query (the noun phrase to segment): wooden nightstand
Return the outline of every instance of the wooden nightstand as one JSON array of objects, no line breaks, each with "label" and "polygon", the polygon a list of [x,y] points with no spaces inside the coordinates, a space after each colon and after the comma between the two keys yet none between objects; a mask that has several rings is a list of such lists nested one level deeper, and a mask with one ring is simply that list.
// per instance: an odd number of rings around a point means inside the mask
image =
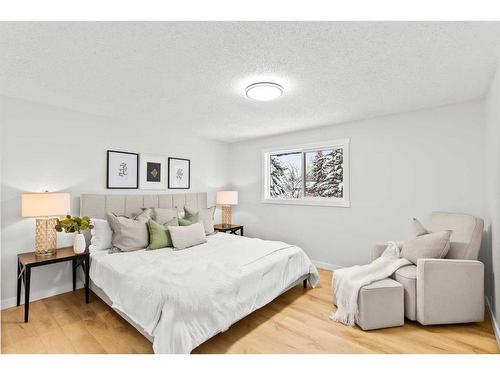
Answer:
[{"label": "wooden nightstand", "polygon": [[73,286],[73,290],[76,290],[76,274],[77,268],[81,265],[83,268],[85,275],[85,302],[89,304],[89,271],[90,259],[88,250],[81,254],[75,254],[72,247],[59,248],[55,255],[43,257],[36,257],[34,252],[30,252],[18,254],[17,285],[17,306],[20,306],[21,288],[21,284],[24,279],[25,291],[25,307],[24,321],[28,323],[29,311],[30,279],[31,279],[31,269],[35,267],[61,262],[72,261]]},{"label": "wooden nightstand", "polygon": [[243,225],[229,224],[215,224],[214,226],[214,230],[220,232],[228,232],[232,234],[236,234],[237,231],[240,231],[240,235],[243,236],[244,234],[244,229]]}]

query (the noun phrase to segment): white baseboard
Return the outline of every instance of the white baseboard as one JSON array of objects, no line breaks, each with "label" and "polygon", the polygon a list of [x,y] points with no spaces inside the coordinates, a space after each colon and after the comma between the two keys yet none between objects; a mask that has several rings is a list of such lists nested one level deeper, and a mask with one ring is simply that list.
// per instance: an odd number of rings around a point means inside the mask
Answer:
[{"label": "white baseboard", "polygon": [[333,271],[333,270],[341,268],[343,268],[343,266],[341,266],[324,262],[312,260],[312,263],[318,268],[329,270]]},{"label": "white baseboard", "polygon": [[[72,287],[71,283],[65,284],[67,285],[58,286],[48,289],[41,291],[36,292],[32,292],[30,296],[30,302],[31,302],[45,298],[50,297],[72,291]],[[15,296],[10,298],[2,299],[1,302],[1,310],[11,307],[16,306],[17,301]],[[77,279],[77,289],[83,288],[83,283]],[[25,304],[24,303],[24,293],[22,293],[21,298],[21,305]]]},{"label": "white baseboard", "polygon": [[490,297],[485,297],[486,303],[490,316],[494,333],[496,338],[497,344],[500,350],[500,327],[496,319],[493,311]]}]

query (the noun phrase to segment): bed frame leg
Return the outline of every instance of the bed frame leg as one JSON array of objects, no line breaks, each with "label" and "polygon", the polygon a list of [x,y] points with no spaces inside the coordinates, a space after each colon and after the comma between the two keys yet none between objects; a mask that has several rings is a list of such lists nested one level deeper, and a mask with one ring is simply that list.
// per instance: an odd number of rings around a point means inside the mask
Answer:
[{"label": "bed frame leg", "polygon": [[307,287],[307,279],[303,280],[303,288],[306,289]]}]

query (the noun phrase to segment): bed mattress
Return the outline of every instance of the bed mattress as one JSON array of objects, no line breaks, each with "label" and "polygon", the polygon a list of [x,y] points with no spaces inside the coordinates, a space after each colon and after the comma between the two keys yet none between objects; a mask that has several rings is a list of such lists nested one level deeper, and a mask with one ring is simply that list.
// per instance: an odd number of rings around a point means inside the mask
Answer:
[{"label": "bed mattress", "polygon": [[252,312],[268,303],[288,289],[294,282],[306,276],[315,287],[319,279],[316,269],[302,249],[279,241],[270,241],[219,233],[207,237],[207,243],[179,251],[168,248],[151,251],[142,250],[126,253],[91,252],[90,276],[93,283],[109,297],[112,307],[128,317],[131,322],[152,338],[154,353],[188,353],[197,346]]}]

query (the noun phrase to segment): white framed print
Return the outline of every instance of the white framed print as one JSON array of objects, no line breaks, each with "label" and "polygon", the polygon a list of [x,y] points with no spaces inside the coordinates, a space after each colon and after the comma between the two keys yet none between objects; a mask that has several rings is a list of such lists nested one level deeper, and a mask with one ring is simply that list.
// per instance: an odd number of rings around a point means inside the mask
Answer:
[{"label": "white framed print", "polygon": [[166,157],[159,155],[146,154],[140,153],[140,189],[159,190],[166,190]]},{"label": "white framed print", "polygon": [[168,160],[168,189],[190,189],[190,159],[175,158],[169,157]]},{"label": "white framed print", "polygon": [[107,150],[107,189],[138,189],[139,177],[139,154],[127,152]]}]

